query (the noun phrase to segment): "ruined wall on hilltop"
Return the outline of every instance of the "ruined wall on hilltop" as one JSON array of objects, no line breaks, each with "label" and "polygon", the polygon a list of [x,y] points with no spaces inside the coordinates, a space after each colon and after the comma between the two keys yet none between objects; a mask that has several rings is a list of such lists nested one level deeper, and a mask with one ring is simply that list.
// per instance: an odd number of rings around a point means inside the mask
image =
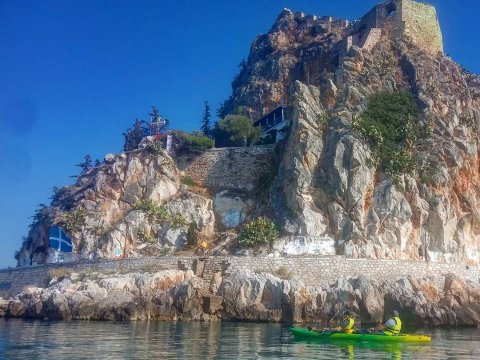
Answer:
[{"label": "ruined wall on hilltop", "polygon": [[443,41],[440,27],[435,7],[430,5],[410,0],[402,0],[399,9],[401,13],[401,19],[403,23],[402,33],[404,38],[408,38],[418,47],[434,55],[440,52],[443,53]]},{"label": "ruined wall on hilltop", "polygon": [[[440,27],[435,8],[431,5],[422,3],[412,0],[392,0],[378,5],[356,22],[349,28],[343,41],[344,43],[349,41],[354,45],[364,48],[371,30],[381,30],[386,37],[395,41],[404,41],[407,39],[418,47],[431,54],[435,55],[440,52],[443,53],[443,42]],[[370,43],[367,50],[371,50],[372,47]],[[380,39],[376,38],[375,44]],[[347,45],[347,52],[350,47]]]}]

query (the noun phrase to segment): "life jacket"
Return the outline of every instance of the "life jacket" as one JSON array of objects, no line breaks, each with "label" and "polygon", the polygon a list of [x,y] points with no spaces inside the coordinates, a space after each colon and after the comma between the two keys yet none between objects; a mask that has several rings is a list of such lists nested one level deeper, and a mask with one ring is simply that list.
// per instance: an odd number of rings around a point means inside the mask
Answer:
[{"label": "life jacket", "polygon": [[348,324],[347,325],[342,327],[342,331],[348,334],[354,333],[353,332],[354,323],[355,321],[353,316],[349,316],[344,318],[343,322],[347,322],[348,320]]},{"label": "life jacket", "polygon": [[402,325],[401,319],[398,317],[393,317],[393,318],[395,321],[395,326],[392,328],[388,328],[384,329],[384,334],[390,336],[397,335],[400,333]]}]

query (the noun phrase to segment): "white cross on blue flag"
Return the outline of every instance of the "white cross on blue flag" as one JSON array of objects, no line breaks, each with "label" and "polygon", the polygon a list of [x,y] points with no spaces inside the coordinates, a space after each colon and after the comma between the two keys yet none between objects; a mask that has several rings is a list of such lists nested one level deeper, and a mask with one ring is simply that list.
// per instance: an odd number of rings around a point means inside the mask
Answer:
[{"label": "white cross on blue flag", "polygon": [[52,226],[49,233],[50,247],[56,250],[56,251],[67,252],[72,252],[72,240],[58,227]]}]

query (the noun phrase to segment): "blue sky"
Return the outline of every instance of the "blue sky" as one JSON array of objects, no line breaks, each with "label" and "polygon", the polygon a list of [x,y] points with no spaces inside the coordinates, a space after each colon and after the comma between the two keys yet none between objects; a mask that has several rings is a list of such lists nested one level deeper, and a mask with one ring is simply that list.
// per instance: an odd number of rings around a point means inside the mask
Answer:
[{"label": "blue sky", "polygon": [[[156,104],[163,115],[170,119],[173,128],[193,130],[199,127],[204,101],[208,99],[214,114],[217,107],[230,93],[230,84],[242,59],[247,56],[252,41],[257,35],[267,32],[284,7],[317,15],[331,15],[352,20],[361,16],[379,1],[369,0],[249,0],[235,1],[203,0],[151,1],[143,0],[0,0],[0,240],[2,247],[0,254],[0,267],[15,266],[14,253],[19,248],[37,204],[48,203],[53,187],[73,183],[69,176],[79,173],[74,165],[80,162],[85,154],[101,159],[109,152],[119,152],[123,144],[122,133],[138,118],[146,118],[151,105]],[[438,12],[443,32],[446,51],[455,60],[473,72],[480,73],[480,41],[477,18],[480,13],[480,2],[476,0],[431,0]]]}]

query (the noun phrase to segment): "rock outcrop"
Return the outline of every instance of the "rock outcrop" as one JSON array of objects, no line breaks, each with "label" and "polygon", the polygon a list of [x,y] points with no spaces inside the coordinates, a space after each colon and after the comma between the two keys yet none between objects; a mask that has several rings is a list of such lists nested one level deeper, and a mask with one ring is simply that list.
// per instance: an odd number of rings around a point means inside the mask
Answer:
[{"label": "rock outcrop", "polygon": [[128,320],[152,319],[193,321],[240,320],[275,322],[318,323],[335,325],[346,309],[353,311],[363,325],[380,323],[395,309],[399,311],[406,326],[477,326],[480,322],[480,287],[466,282],[452,274],[424,279],[402,278],[384,283],[362,276],[351,278],[340,278],[336,283],[323,287],[307,287],[299,281],[281,279],[268,273],[241,271],[216,276],[211,283],[194,275],[192,271],[164,270],[156,272],[120,274],[74,273],[53,278],[45,288],[27,288],[20,294],[8,300],[0,300],[0,316],[9,317],[61,319]]},{"label": "rock outcrop", "polygon": [[[381,34],[373,46],[352,45],[342,52],[338,48],[368,17],[350,25],[346,22],[297,14],[285,10],[280,15],[270,32],[257,38],[242,70],[233,84],[233,95],[225,105],[241,106],[255,117],[264,115],[280,104],[290,104],[291,129],[271,194],[271,207],[285,234],[325,240],[324,254],[336,253],[361,258],[419,259],[428,257],[431,261],[465,261],[477,264],[480,260],[479,218],[476,209],[479,203],[479,179],[478,132],[480,121],[480,98],[479,77],[467,71],[440,52],[436,53],[420,47],[422,42],[406,37],[400,39],[392,36],[389,28],[381,29]],[[420,110],[420,121],[430,128],[430,135],[415,146],[415,156],[420,168],[413,176],[405,174],[395,183],[373,163],[370,149],[352,129],[352,121],[367,107],[370,97],[376,93],[406,91],[413,94]]]},{"label": "rock outcrop", "polygon": [[[89,170],[79,178],[75,185],[61,189],[55,194],[52,206],[39,212],[30,233],[17,256],[20,267],[56,261],[49,249],[48,232],[51,225],[65,225],[74,241],[74,256],[82,258],[105,258],[159,254],[181,248],[189,241],[188,236],[215,241],[219,232],[240,226],[243,222],[260,215],[270,216],[281,228],[282,244],[300,235],[323,255],[339,254],[355,258],[460,261],[475,264],[480,263],[480,199],[479,178],[480,78],[464,69],[442,53],[441,36],[434,8],[421,6],[410,0],[396,0],[381,4],[363,18],[351,24],[346,20],[311,16],[284,10],[268,33],[258,37],[233,84],[233,93],[223,108],[228,112],[240,107],[255,119],[283,104],[289,105],[291,125],[289,137],[278,148],[279,160],[274,162],[266,190],[248,189],[191,188],[181,184],[182,173],[169,155],[161,151],[152,155],[150,147],[106,158],[104,164]],[[406,91],[413,95],[420,113],[418,121],[429,128],[429,136],[415,144],[413,151],[419,167],[415,174],[402,174],[395,182],[373,163],[371,150],[352,129],[352,121],[367,108],[370,97],[376,93]],[[162,206],[162,218],[151,221],[152,215],[134,204],[151,201]],[[426,22],[421,24],[413,18],[421,15]],[[230,249],[219,246],[226,255]],[[227,235],[229,243],[236,236]]]}]

